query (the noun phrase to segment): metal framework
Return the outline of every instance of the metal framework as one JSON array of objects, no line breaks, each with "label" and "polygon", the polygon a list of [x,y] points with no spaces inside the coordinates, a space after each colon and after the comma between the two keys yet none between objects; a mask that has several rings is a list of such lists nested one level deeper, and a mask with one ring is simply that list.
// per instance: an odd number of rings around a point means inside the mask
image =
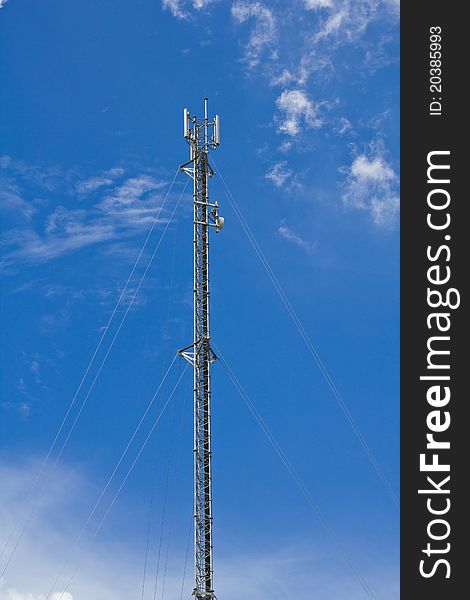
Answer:
[{"label": "metal framework", "polygon": [[219,145],[219,119],[217,115],[213,121],[208,121],[208,105],[207,97],[204,101],[204,118],[200,120],[190,114],[188,110],[184,109],[184,135],[190,146],[190,160],[180,168],[193,179],[194,187],[194,336],[192,345],[180,350],[180,354],[193,365],[194,373],[194,587],[193,594],[197,600],[202,600],[214,597],[213,584],[212,502],[211,443],[211,413],[210,368],[216,357],[211,348],[210,339],[209,282],[209,226],[220,232],[224,222],[218,213],[218,203],[209,203],[208,180],[214,173],[209,163],[209,150]]}]

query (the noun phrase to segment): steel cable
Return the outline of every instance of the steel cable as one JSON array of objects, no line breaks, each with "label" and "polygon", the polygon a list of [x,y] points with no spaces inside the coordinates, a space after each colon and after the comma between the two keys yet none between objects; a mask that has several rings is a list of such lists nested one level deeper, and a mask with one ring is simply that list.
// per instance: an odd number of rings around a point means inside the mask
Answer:
[{"label": "steel cable", "polygon": [[[26,502],[28,508],[32,497],[37,488],[44,472],[46,466],[59,438],[91,368],[98,353],[125,294],[156,225],[177,177],[179,169],[177,169],[159,210],[153,221],[124,286],[110,316],[84,372],[60,425],[55,435],[45,458],[42,463],[34,481],[27,495]],[[0,561],[3,556],[27,510],[27,509],[20,514],[6,541],[0,554]],[[0,578],[4,576],[29,523],[32,515],[30,515],[18,539],[0,576]],[[71,434],[69,434],[64,445],[60,450],[59,457],[62,453],[65,446]],[[104,361],[105,361],[110,351],[107,351]],[[117,336],[113,338],[112,345]],[[97,376],[92,384],[94,386]]]},{"label": "steel cable", "polygon": [[[180,461],[182,432],[183,428],[185,410],[187,397],[187,393],[184,393],[182,410],[180,423],[176,441],[176,453],[173,483],[176,489],[179,476]],[[174,514],[174,504],[172,504],[170,508],[169,522],[164,566],[162,583],[161,600],[165,599],[164,598],[168,561],[171,539]]]},{"label": "steel cable", "polygon": [[[172,390],[160,411],[154,423],[140,447],[137,454],[127,471],[123,479],[104,514],[101,519],[88,543],[89,547],[92,544],[101,530],[107,518],[119,496],[122,490],[150,439],[160,420],[178,387],[189,365],[188,363],[184,368]],[[60,596],[58,600],[63,600],[64,596],[67,592],[80,567],[83,563],[85,556],[83,556],[79,561]],[[49,599],[53,590],[52,589],[46,599],[47,600]]]},{"label": "steel cable", "polygon": [[[108,489],[112,482],[119,468],[127,454],[131,445],[140,429],[155,401],[166,379],[169,374],[178,355],[176,354],[152,397],[134,430],[129,440],[113,470],[88,516],[78,535],[73,544],[74,546],[78,545]],[[49,598],[63,573],[69,561],[68,557],[64,562],[54,582],[51,587],[46,599]]]},{"label": "steel cable", "polygon": [[[176,247],[178,228],[178,222],[177,222],[174,233],[172,257],[171,264],[168,291],[168,295],[166,311],[166,316],[163,331],[163,351],[164,363],[167,353],[169,324],[172,305],[172,301],[174,278],[176,251]],[[152,516],[156,483],[156,476],[157,470],[156,466],[157,460],[155,458],[154,479],[152,487],[150,502],[148,521],[144,562],[142,585],[141,600],[144,600],[148,561],[150,544]]]},{"label": "steel cable", "polygon": [[156,483],[157,468],[155,464],[154,471],[150,500],[149,504],[149,508],[147,528],[146,541],[143,572],[142,581],[141,596],[141,600],[144,600],[145,592],[145,586],[147,570],[150,541],[151,528],[153,507]]},{"label": "steel cable", "polygon": [[187,568],[187,567],[189,552],[191,538],[191,534],[193,531],[193,517],[191,517],[191,522],[188,535],[184,566],[182,581],[180,597],[180,600],[183,600],[184,587],[185,583]]},{"label": "steel cable", "polygon": [[373,592],[362,575],[354,564],[351,557],[340,541],[337,535],[321,511],[308,489],[288,458],[275,437],[272,433],[254,404],[244,389],[231,368],[223,357],[218,347],[214,344],[218,356],[232,383],[249,409],[254,418],[272,446],[298,488],[330,537],[336,548],[340,553],[365,592],[371,600],[375,599]]},{"label": "steel cable", "polygon": [[160,530],[157,558],[153,595],[153,600],[156,600],[159,573],[161,552],[164,528],[165,524],[166,510],[170,475],[171,459],[174,439],[176,416],[176,407],[175,405],[170,434],[170,442],[168,460],[165,479],[164,492]]},{"label": "steel cable", "polygon": [[236,203],[219,169],[218,172],[224,187],[228,199],[241,225],[251,244],[294,324],[299,332],[330,390],[338,403],[343,413],[356,436],[368,459],[392,501],[398,512],[399,510],[399,501],[393,488],[386,477],[379,463],[354,419],[350,410],[322,361],[317,351],[298,316],[291,304],[286,294],[259,245],[247,222]]}]

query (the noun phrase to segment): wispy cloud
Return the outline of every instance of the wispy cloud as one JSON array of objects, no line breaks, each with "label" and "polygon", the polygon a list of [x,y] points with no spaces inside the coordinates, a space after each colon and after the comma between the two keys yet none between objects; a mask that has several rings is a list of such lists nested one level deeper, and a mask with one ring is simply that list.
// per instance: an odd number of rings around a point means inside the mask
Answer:
[{"label": "wispy cloud", "polygon": [[5,397],[0,403],[0,409],[15,411],[21,418],[26,418],[30,415],[32,403],[35,399],[35,398],[30,392],[24,378],[20,377],[16,382],[14,392],[10,397]]},{"label": "wispy cloud", "polygon": [[187,12],[183,10],[182,4],[181,0],[162,0],[162,5],[163,9],[170,11],[173,16],[179,19],[184,19],[188,18]]},{"label": "wispy cloud", "polygon": [[22,352],[23,358],[22,365],[18,367],[18,374],[15,374],[16,380],[10,391],[6,390],[4,391],[2,400],[0,402],[0,408],[10,411],[15,411],[21,418],[27,418],[30,414],[34,405],[38,400],[37,395],[38,391],[47,389],[43,384],[41,377],[42,367],[42,358],[37,352],[30,356],[26,352]]},{"label": "wispy cloud", "polygon": [[313,38],[315,43],[328,38],[329,42],[340,45],[354,41],[364,33],[371,22],[383,18],[394,3],[389,0],[306,0],[304,5],[307,10],[319,11],[320,15],[320,25]]},{"label": "wispy cloud", "polygon": [[7,176],[17,178],[37,186],[44,190],[52,191],[57,188],[59,182],[62,176],[60,167],[40,166],[25,163],[25,161],[15,160],[8,155],[2,155],[0,158],[0,168]]},{"label": "wispy cloud", "polygon": [[[75,533],[72,524],[76,517],[68,513],[67,504],[74,505],[74,511],[83,512],[83,500],[89,498],[93,488],[88,480],[78,471],[57,466],[54,474],[47,473],[47,485],[42,492],[34,496],[34,521],[27,530],[4,578],[0,583],[0,600],[45,600],[50,586],[62,564],[63,556],[69,556]],[[0,472],[3,484],[0,494],[1,498],[1,538],[6,540],[11,527],[19,517],[29,514],[28,491],[40,465],[38,461],[29,461],[20,465],[0,464]],[[62,596],[63,589],[59,586],[49,600],[74,600],[74,595],[68,591]],[[99,586],[97,586],[97,596],[88,596],[85,592],[85,598],[99,597]],[[11,549],[11,544],[7,549],[7,557]],[[79,499],[81,488],[84,495]]]},{"label": "wispy cloud", "polygon": [[332,8],[334,3],[334,0],[304,0],[304,5],[307,10],[314,10],[322,8]]},{"label": "wispy cloud", "polygon": [[112,185],[115,180],[124,174],[124,169],[120,168],[114,168],[103,172],[96,176],[80,181],[76,182],[76,190],[79,194],[88,195],[103,187]]},{"label": "wispy cloud", "polygon": [[111,198],[121,205],[130,205],[141,199],[143,195],[149,192],[157,190],[165,186],[166,182],[157,181],[152,176],[146,175],[139,175],[139,176],[128,178],[118,187],[113,192],[110,197]]},{"label": "wispy cloud", "polygon": [[[36,498],[34,521],[26,532],[4,580],[0,585],[0,600],[43,600],[57,576],[65,558],[71,559],[55,590],[59,598],[70,573],[84,555],[73,543],[100,489],[91,483],[85,472],[70,465],[59,465],[55,474],[48,474],[48,483],[39,499]],[[217,589],[228,600],[239,598],[240,586],[239,573],[244,572],[244,583],[253,598],[267,600],[274,597],[310,599],[312,587],[317,590],[319,597],[340,600],[361,600],[364,592],[328,543],[319,535],[313,544],[311,539],[297,539],[295,543],[287,544],[281,535],[274,550],[267,543],[257,551],[237,551],[229,544],[219,544],[217,567]],[[131,512],[135,523],[135,506],[120,505],[112,511],[105,527],[92,545],[85,545],[86,560],[80,562],[80,568],[66,597],[62,600],[127,600],[142,583],[142,562],[135,550],[144,548],[144,522],[139,530],[131,527],[132,536],[126,531],[125,522]],[[25,509],[28,490],[39,468],[39,460],[18,465],[0,464],[0,532],[1,538],[5,540],[12,525]],[[384,561],[375,561],[373,565],[363,568],[362,572],[381,599],[392,600],[398,596],[398,576],[395,568]],[[165,597],[180,598],[186,547],[185,541],[180,547],[172,546],[166,573]],[[185,596],[189,597],[192,581],[188,571],[184,587]],[[112,537],[107,536],[111,522],[114,528]]]},{"label": "wispy cloud", "polygon": [[29,368],[30,372],[34,375],[35,381],[37,384],[41,384],[40,373],[40,367],[39,358],[37,354],[35,354],[30,363]]},{"label": "wispy cloud", "polygon": [[[357,69],[359,74],[366,70],[370,72],[388,64],[385,47],[387,36],[380,42],[367,42],[364,35],[371,23],[381,21],[396,22],[397,12],[393,7],[393,0],[304,0],[303,6],[305,10],[304,14],[292,13],[296,16],[289,18],[290,12],[283,11],[283,43],[279,44],[279,51],[274,54],[274,58],[263,62],[263,74],[269,78],[270,85],[294,85],[306,90],[310,81],[315,75],[315,84],[324,83],[335,77],[337,70],[342,68],[345,59],[336,52],[348,44],[354,44],[363,51],[354,61],[348,64],[349,69]],[[292,36],[296,43],[284,40],[287,35]]]},{"label": "wispy cloud", "polygon": [[385,151],[381,143],[372,144],[367,153],[356,153],[350,167],[346,169],[347,175],[345,186],[345,191],[342,197],[344,204],[348,207],[367,211],[376,225],[390,227],[395,224],[399,211],[398,177],[391,165],[387,162]]},{"label": "wispy cloud", "polygon": [[[167,223],[165,213],[161,213],[162,191],[168,183],[148,174],[124,177],[124,169],[114,168],[74,183],[65,176],[62,180],[64,194],[72,197],[78,193],[78,197],[74,207],[58,205],[47,212],[39,210],[34,200],[26,199],[34,191],[22,192],[19,185],[13,185],[8,179],[2,190],[3,208],[20,214],[29,221],[35,215],[35,224],[11,227],[6,233],[3,240],[4,254],[3,265],[8,266],[20,261],[36,262],[47,261],[71,252],[100,243],[128,238],[140,229],[148,227],[157,219],[157,223]],[[35,181],[41,181],[40,171],[35,169]],[[83,198],[87,198],[87,207],[83,205]]]},{"label": "wispy cloud", "polygon": [[[281,11],[275,6],[252,0],[237,0],[232,7],[232,15],[237,23],[243,23],[252,17],[256,21],[245,46],[245,60],[251,69],[258,66],[262,67],[261,75],[268,78],[270,85],[288,85],[294,83],[298,86],[305,86],[313,73],[333,73],[335,60],[334,52],[345,45],[361,41],[370,24],[377,21],[396,20],[398,0],[304,0],[302,8],[297,8],[288,3],[283,3]],[[364,58],[366,62],[373,62],[375,43],[364,47]],[[385,51],[381,46],[377,51],[382,55]],[[261,52],[266,48],[270,48],[271,52]]]},{"label": "wispy cloud", "polygon": [[[4,244],[10,249],[6,254],[5,259],[8,265],[19,260],[26,260],[32,262],[46,261],[76,250],[108,240],[114,239],[117,234],[112,225],[104,224],[86,224],[80,221],[74,216],[73,212],[58,208],[56,213],[63,211],[61,227],[55,226],[53,232],[47,232],[43,236],[30,229],[13,231],[6,236]],[[51,218],[56,218],[57,214],[52,214]]]},{"label": "wispy cloud", "polygon": [[8,0],[0,0],[0,8],[3,8],[6,4]]},{"label": "wispy cloud", "polygon": [[385,3],[391,11],[395,13],[397,17],[399,16],[400,6],[400,4],[401,0],[384,0]]},{"label": "wispy cloud", "polygon": [[276,20],[273,10],[262,3],[258,1],[253,1],[239,0],[232,5],[231,12],[233,18],[237,24],[241,24],[250,20],[254,23],[245,46],[244,55],[243,59],[250,69],[254,69],[259,63],[264,52],[272,46],[276,38],[277,27]]},{"label": "wispy cloud", "polygon": [[218,0],[162,0],[162,8],[171,12],[172,15],[177,18],[182,20],[190,18],[191,8],[199,12]]},{"label": "wispy cloud", "polygon": [[[344,71],[344,49],[349,45],[354,47],[348,66],[348,78],[352,80],[355,72],[358,80],[391,62],[389,43],[395,39],[399,0],[305,0],[295,3],[276,3],[259,0],[234,0],[231,6],[231,16],[243,38],[242,44],[243,50],[242,60],[251,75],[255,74],[270,87],[281,86],[281,91],[274,100],[275,108],[273,120],[278,132],[286,138],[277,150],[283,153],[297,149],[296,139],[307,139],[300,134],[324,127],[325,135],[359,135],[361,124],[352,121],[344,115],[344,103],[340,92],[330,86]],[[193,3],[167,0],[176,16],[186,14]],[[282,185],[281,180],[285,173],[282,169],[273,167],[266,175],[275,185]],[[382,22],[386,26],[369,36],[370,25]],[[376,220],[384,220],[383,206],[376,206]],[[322,89],[322,99],[315,98],[314,90]]]},{"label": "wispy cloud", "polygon": [[[10,216],[14,216],[29,220],[37,213],[44,202],[39,196],[44,193],[55,191],[61,173],[60,169],[56,167],[38,167],[34,165],[29,165],[22,161],[14,160],[9,155],[1,155],[0,160],[0,208],[8,212]],[[34,194],[26,197],[23,191],[23,183],[36,189]]]},{"label": "wispy cloud", "polygon": [[[34,595],[30,593],[24,593],[15,588],[9,588],[2,591],[0,588],[0,598],[3,600],[47,600],[45,595]],[[50,600],[74,600],[74,597],[68,592],[63,593],[61,592],[55,592],[50,596]]]},{"label": "wispy cloud", "polygon": [[335,129],[335,132],[340,135],[343,135],[347,133],[352,131],[352,125],[350,121],[345,117],[340,117],[339,121]]},{"label": "wispy cloud", "polygon": [[202,10],[208,7],[212,4],[218,0],[193,0],[192,4],[195,10]]},{"label": "wispy cloud", "polygon": [[4,209],[8,209],[14,212],[19,213],[28,220],[30,220],[37,210],[33,203],[26,202],[22,197],[18,186],[11,181],[5,179],[0,182],[0,202]]},{"label": "wispy cloud", "polygon": [[270,82],[272,86],[282,85],[283,86],[288,85],[297,79],[296,75],[289,69],[284,66],[281,71],[279,71],[272,76]]},{"label": "wispy cloud", "polygon": [[265,176],[265,178],[271,181],[275,186],[280,188],[285,184],[288,179],[292,177],[293,171],[289,167],[287,161],[279,161],[270,167]]},{"label": "wispy cloud", "polygon": [[277,231],[279,236],[285,240],[307,251],[312,251],[315,247],[314,243],[306,240],[302,237],[290,227],[287,225],[284,219],[280,224]]},{"label": "wispy cloud", "polygon": [[293,90],[284,90],[275,102],[278,109],[278,113],[275,118],[278,131],[293,137],[300,133],[302,125],[306,128],[318,128],[322,126],[322,121],[319,115],[318,107],[310,98],[306,92],[299,89]]}]

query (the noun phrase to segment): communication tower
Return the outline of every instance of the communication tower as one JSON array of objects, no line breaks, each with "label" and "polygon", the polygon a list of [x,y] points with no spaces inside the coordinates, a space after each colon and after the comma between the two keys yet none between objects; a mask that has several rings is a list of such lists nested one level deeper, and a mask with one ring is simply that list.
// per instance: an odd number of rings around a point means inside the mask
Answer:
[{"label": "communication tower", "polygon": [[212,500],[211,443],[211,411],[210,369],[216,357],[211,347],[209,295],[209,229],[213,227],[217,233],[223,228],[224,220],[219,214],[218,202],[211,203],[209,197],[208,182],[214,172],[209,163],[209,152],[220,145],[220,120],[218,114],[210,122],[208,116],[208,101],[205,97],[203,120],[191,115],[188,109],[184,109],[184,136],[190,147],[190,160],[180,168],[193,179],[194,227],[194,328],[193,344],[179,351],[181,355],[192,364],[194,372],[194,587],[193,594],[197,600],[205,600],[215,597],[213,586]]}]

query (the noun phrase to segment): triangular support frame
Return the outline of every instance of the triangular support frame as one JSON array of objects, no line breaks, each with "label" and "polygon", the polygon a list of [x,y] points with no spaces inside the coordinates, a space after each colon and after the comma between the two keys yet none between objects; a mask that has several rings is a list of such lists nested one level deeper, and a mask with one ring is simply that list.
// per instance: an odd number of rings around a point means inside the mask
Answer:
[{"label": "triangular support frame", "polygon": [[[193,366],[195,365],[195,356],[198,352],[197,348],[202,344],[203,338],[197,340],[197,342],[190,345],[178,351],[178,354],[186,360]],[[213,363],[218,360],[218,356],[214,352],[209,343],[210,362]]]}]

